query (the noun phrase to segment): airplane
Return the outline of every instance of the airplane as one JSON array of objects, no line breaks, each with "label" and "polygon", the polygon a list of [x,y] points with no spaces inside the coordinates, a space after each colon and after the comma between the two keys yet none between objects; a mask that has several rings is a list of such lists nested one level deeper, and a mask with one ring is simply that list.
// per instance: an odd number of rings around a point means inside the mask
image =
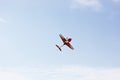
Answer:
[{"label": "airplane", "polygon": [[63,47],[65,45],[69,47],[69,48],[73,50],[74,49],[72,45],[70,43],[72,40],[72,38],[66,38],[61,34],[59,34],[60,37],[63,43],[64,44],[60,46],[56,45],[57,48],[61,51],[62,51],[61,47]]}]

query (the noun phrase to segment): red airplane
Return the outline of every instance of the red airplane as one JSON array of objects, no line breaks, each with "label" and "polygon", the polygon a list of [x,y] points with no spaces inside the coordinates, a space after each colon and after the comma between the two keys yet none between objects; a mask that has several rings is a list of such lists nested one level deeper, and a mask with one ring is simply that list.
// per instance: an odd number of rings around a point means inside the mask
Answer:
[{"label": "red airplane", "polygon": [[66,38],[61,34],[59,34],[60,37],[63,42],[63,45],[60,46],[56,45],[57,48],[61,51],[62,51],[61,47],[63,47],[65,45],[69,47],[69,48],[73,50],[74,49],[72,45],[70,43],[72,39],[73,38]]}]

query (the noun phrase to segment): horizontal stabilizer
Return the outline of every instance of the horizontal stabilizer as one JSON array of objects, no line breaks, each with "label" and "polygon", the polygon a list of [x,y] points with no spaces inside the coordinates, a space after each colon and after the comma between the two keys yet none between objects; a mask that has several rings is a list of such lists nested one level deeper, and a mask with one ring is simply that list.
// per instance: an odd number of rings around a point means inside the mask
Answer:
[{"label": "horizontal stabilizer", "polygon": [[61,52],[62,50],[61,49],[57,44],[56,46]]}]

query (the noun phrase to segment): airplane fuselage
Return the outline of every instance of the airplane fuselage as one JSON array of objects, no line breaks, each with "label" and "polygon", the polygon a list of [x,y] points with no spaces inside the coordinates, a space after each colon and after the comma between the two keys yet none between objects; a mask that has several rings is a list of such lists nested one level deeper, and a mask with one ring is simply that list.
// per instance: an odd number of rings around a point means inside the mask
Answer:
[{"label": "airplane fuselage", "polygon": [[65,44],[69,44],[67,43],[71,42],[72,39],[70,37],[69,39],[65,39],[67,40],[63,43]]}]

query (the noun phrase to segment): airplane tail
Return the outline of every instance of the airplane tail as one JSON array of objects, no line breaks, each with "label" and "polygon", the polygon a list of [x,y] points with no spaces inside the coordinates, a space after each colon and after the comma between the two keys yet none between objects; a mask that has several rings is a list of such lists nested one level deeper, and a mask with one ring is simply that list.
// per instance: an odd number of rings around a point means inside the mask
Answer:
[{"label": "airplane tail", "polygon": [[61,52],[62,50],[57,44],[56,46]]}]

